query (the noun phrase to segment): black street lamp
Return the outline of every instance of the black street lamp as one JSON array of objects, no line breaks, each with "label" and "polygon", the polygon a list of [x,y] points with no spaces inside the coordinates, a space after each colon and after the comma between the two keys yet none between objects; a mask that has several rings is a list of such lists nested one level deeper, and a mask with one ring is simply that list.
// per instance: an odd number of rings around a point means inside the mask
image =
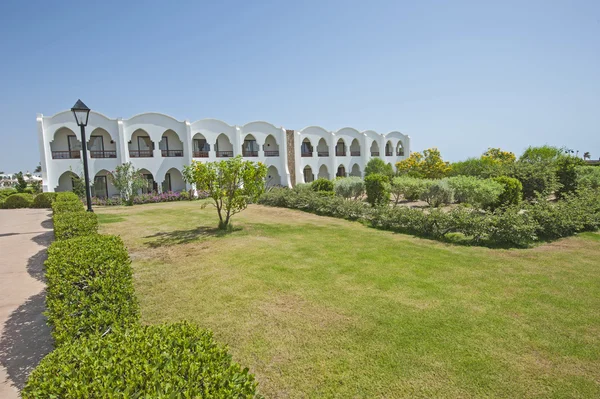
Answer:
[{"label": "black street lamp", "polygon": [[87,146],[85,132],[85,126],[87,126],[90,109],[79,99],[71,109],[75,117],[76,122],[79,127],[80,125],[83,157],[84,169],[85,184],[87,205],[87,211],[92,212],[90,185],[89,178],[87,158]]}]

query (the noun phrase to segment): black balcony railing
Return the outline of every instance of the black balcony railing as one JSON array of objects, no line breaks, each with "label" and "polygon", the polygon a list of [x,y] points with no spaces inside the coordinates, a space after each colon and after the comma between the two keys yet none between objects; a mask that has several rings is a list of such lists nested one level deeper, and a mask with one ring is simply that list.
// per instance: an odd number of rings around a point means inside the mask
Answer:
[{"label": "black balcony railing", "polygon": [[116,158],[117,156],[116,151],[96,150],[90,150],[90,157],[93,158]]},{"label": "black balcony railing", "polygon": [[318,157],[329,157],[329,151],[318,151]]},{"label": "black balcony railing", "polygon": [[253,151],[243,150],[242,153],[243,157],[257,157],[258,155],[258,151]]},{"label": "black balcony railing", "polygon": [[336,156],[346,156],[346,151],[344,150],[340,150],[336,149]]},{"label": "black balcony railing", "polygon": [[379,151],[371,151],[371,156],[378,156],[380,155]]},{"label": "black balcony railing", "polygon": [[301,155],[301,157],[311,157],[313,156],[312,152],[302,152]]},{"label": "black balcony railing", "polygon": [[153,157],[153,150],[129,150],[130,156],[132,158],[138,158]]},{"label": "black balcony railing", "polygon": [[216,156],[221,158],[228,157],[233,157],[233,151],[217,151],[216,154]]},{"label": "black balcony railing", "polygon": [[273,150],[269,151],[264,151],[265,157],[278,157],[279,155],[279,150]]},{"label": "black balcony railing", "polygon": [[351,151],[351,156],[360,156],[360,150],[358,151]]},{"label": "black balcony railing", "polygon": [[81,152],[78,150],[74,150],[70,151],[52,151],[52,158],[55,159],[77,159],[81,158]]},{"label": "black balcony railing", "polygon": [[183,157],[183,150],[161,150],[162,156],[163,157]]},{"label": "black balcony railing", "polygon": [[386,151],[385,155],[388,156],[392,156],[393,155],[392,151]]},{"label": "black balcony railing", "polygon": [[196,158],[208,158],[209,156],[209,152],[207,151],[194,151],[193,153],[193,157]]}]

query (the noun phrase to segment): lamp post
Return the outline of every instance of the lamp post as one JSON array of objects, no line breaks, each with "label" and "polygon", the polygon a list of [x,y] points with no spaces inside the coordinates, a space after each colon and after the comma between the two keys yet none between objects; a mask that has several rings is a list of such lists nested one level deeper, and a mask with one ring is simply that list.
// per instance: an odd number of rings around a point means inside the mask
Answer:
[{"label": "lamp post", "polygon": [[84,168],[85,187],[86,193],[87,207],[87,211],[92,212],[90,185],[89,178],[87,158],[87,146],[85,132],[85,126],[87,126],[90,109],[79,99],[71,109],[74,115],[77,125],[80,126],[82,147]]}]

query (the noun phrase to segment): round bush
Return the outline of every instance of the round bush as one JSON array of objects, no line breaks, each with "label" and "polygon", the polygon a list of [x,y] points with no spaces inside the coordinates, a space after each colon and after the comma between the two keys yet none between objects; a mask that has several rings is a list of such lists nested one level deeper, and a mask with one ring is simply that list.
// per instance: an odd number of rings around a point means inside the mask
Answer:
[{"label": "round bush", "polygon": [[22,393],[23,399],[45,397],[70,398],[123,398],[140,397],[217,398],[255,398],[257,385],[253,375],[232,360],[226,349],[214,342],[211,332],[201,329],[194,325],[184,322],[171,324],[138,327],[123,331],[112,332],[104,336],[94,335],[67,343],[47,355],[32,373]]},{"label": "round bush", "polygon": [[315,191],[328,191],[332,192],[334,191],[334,187],[333,182],[327,179],[323,178],[319,178],[312,183],[312,189]]},{"label": "round bush", "polygon": [[364,181],[367,196],[367,200],[372,206],[383,205],[388,204],[390,199],[390,185],[388,176],[381,174],[375,173],[367,176]]},{"label": "round bush", "polygon": [[454,202],[454,191],[446,179],[437,180],[429,181],[428,184],[427,191],[422,195],[422,199],[427,202],[430,206],[437,207]]},{"label": "round bush", "polygon": [[61,192],[57,193],[56,200],[58,202],[62,202],[77,201],[75,200],[80,201],[79,197],[74,193],[70,191],[65,191],[67,192]]},{"label": "round bush", "polygon": [[3,206],[4,209],[8,209],[27,208],[31,207],[33,200],[33,194],[20,193],[11,195],[5,199]]},{"label": "round bush", "polygon": [[519,204],[521,200],[523,195],[523,185],[518,179],[506,176],[500,176],[494,179],[497,182],[503,185],[504,190],[498,197],[496,204],[497,206],[508,205],[514,205]]},{"label": "round bush", "polygon": [[334,190],[337,195],[347,199],[354,198],[352,199],[357,199],[364,194],[365,189],[364,186],[364,181],[360,177],[352,176],[351,177],[339,178],[334,183]]},{"label": "round bush", "polygon": [[0,199],[4,199],[9,196],[17,193],[17,190],[13,188],[3,188],[5,189],[0,189]]},{"label": "round bush", "polygon": [[37,195],[34,199],[32,205],[33,208],[51,208],[52,204],[56,198],[57,193],[51,192],[45,192],[47,193],[42,193]]}]

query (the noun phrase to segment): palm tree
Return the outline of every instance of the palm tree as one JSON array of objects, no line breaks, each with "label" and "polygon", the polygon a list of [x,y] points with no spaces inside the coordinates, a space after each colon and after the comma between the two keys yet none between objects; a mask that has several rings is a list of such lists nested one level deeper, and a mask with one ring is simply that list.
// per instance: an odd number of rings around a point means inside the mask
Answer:
[{"label": "palm tree", "polygon": [[587,160],[591,159],[591,157],[590,152],[585,152],[583,156],[584,161],[585,160]]},{"label": "palm tree", "polygon": [[34,173],[38,173],[41,172],[41,164],[42,163],[38,164],[38,167],[37,165],[34,171]]}]

